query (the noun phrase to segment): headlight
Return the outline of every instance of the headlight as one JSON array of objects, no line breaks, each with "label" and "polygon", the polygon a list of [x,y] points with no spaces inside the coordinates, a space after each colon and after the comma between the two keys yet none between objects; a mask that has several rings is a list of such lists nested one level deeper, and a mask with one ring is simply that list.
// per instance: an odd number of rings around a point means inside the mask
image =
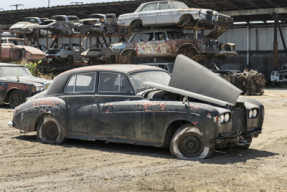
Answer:
[{"label": "headlight", "polygon": [[37,87],[36,88],[36,92],[39,92],[44,90],[44,87],[43,86],[39,86]]},{"label": "headlight", "polygon": [[40,91],[40,87],[36,87],[36,91],[39,92]]},{"label": "headlight", "polygon": [[224,118],[225,118],[223,113],[220,117],[220,122],[223,123],[224,122]]},{"label": "headlight", "polygon": [[224,121],[227,122],[229,121],[230,117],[229,113],[226,113],[224,117]]},{"label": "headlight", "polygon": [[40,89],[42,91],[44,91],[44,87],[41,86]]},{"label": "headlight", "polygon": [[252,111],[253,115],[252,115],[254,119],[257,115],[257,109],[253,109],[253,113]]},{"label": "headlight", "polygon": [[252,118],[253,111],[251,109],[249,112],[249,118]]},{"label": "headlight", "polygon": [[35,92],[36,91],[36,87],[34,86],[33,85],[33,90],[31,91]]}]

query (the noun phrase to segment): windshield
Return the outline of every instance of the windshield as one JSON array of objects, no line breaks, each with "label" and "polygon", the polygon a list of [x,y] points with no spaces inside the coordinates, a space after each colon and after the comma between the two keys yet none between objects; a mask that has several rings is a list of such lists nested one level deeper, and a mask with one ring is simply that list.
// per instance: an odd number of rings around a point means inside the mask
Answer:
[{"label": "windshield", "polygon": [[9,44],[18,45],[26,45],[25,41],[23,40],[13,40],[9,39],[8,42],[9,40]]},{"label": "windshield", "polygon": [[108,22],[117,22],[117,19],[115,15],[106,15],[107,21]]},{"label": "windshield", "polygon": [[164,85],[168,85],[170,80],[170,76],[165,72],[161,71],[145,71],[147,72],[143,72],[131,73],[129,76],[130,79],[136,92],[138,92],[148,88],[142,84],[145,82],[152,82]]},{"label": "windshield", "polygon": [[16,76],[21,76],[23,75],[32,76],[29,70],[25,67],[12,67],[6,66],[8,67],[4,66],[6,67],[0,67],[0,77]]},{"label": "windshield", "polygon": [[183,2],[171,1],[171,5],[172,4],[174,9],[188,9],[189,7],[184,3]]}]

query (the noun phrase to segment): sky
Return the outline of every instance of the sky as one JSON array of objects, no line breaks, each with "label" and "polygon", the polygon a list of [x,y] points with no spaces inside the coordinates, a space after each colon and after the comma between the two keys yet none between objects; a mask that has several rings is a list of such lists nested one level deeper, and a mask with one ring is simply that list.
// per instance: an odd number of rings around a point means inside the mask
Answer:
[{"label": "sky", "polygon": [[[0,11],[2,11],[2,9],[7,11],[8,10],[14,10],[17,8],[9,5],[22,4],[25,6],[19,6],[18,9],[26,9],[42,7],[48,7],[48,0],[0,0]],[[90,3],[105,2],[120,1],[118,0],[50,0],[50,6],[65,5],[70,5],[71,2],[83,2],[83,4]]]}]

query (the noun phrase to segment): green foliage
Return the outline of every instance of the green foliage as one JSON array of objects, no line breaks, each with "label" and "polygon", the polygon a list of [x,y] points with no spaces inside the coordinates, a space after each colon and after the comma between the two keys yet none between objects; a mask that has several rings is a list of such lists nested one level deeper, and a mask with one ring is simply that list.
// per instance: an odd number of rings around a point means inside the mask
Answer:
[{"label": "green foliage", "polygon": [[24,64],[24,65],[28,67],[29,70],[33,76],[37,76],[38,75],[37,72],[38,74],[37,68],[38,64],[39,64],[43,61],[41,60],[37,62],[32,62]]}]

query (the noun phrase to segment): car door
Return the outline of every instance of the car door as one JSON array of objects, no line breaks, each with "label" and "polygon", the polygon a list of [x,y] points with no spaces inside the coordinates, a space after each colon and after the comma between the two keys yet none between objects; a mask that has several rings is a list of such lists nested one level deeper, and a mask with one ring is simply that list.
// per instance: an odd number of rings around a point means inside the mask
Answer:
[{"label": "car door", "polygon": [[102,137],[109,138],[108,140],[114,140],[121,139],[126,141],[124,142],[135,143],[135,105],[130,103],[134,100],[138,100],[138,99],[131,87],[129,82],[124,74],[111,72],[100,72],[99,76],[98,95],[98,109],[100,113],[100,118],[103,124],[103,127],[95,129],[97,135]]},{"label": "car door", "polygon": [[79,138],[80,136],[84,136],[88,137],[93,135],[91,133],[96,132],[92,129],[103,126],[99,118],[97,108],[94,106],[97,106],[97,96],[95,95],[96,89],[97,74],[94,72],[91,73],[83,73],[72,75],[69,79],[64,90],[65,95],[62,97],[66,102],[69,113],[68,115],[69,119],[67,131],[67,137],[74,137]]},{"label": "car door", "polygon": [[148,33],[141,33],[139,41],[136,43],[135,44],[135,45],[137,56],[142,57],[148,57],[154,55],[153,39],[154,33],[150,33],[150,32]]},{"label": "car door", "polygon": [[144,6],[140,11],[139,16],[143,23],[143,25],[152,25],[156,23],[157,12],[157,8],[158,4],[157,2],[155,3],[149,3]]},{"label": "car door", "polygon": [[156,24],[172,24],[172,23],[174,16],[175,10],[173,9],[171,9],[170,4],[169,6],[168,2],[160,2],[158,6],[156,21]]},{"label": "car door", "polygon": [[170,54],[171,50],[170,46],[169,41],[166,40],[166,35],[165,31],[161,31],[163,32],[156,32],[154,33],[153,48],[154,56],[160,56],[158,57],[165,56],[166,56]]}]

